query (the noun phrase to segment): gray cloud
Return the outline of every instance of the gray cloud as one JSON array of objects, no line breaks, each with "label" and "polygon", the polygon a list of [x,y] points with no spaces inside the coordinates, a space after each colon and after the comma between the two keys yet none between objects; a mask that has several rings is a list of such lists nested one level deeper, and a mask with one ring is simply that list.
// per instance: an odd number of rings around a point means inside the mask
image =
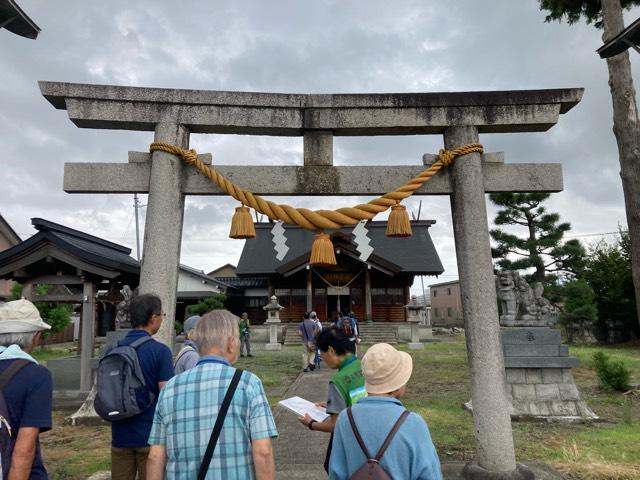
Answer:
[{"label": "gray cloud", "polygon": [[[305,2],[291,1],[202,2],[190,0],[179,3],[157,0],[87,2],[20,0],[20,4],[43,29],[37,41],[28,41],[0,29],[0,132],[0,212],[23,237],[31,233],[30,217],[38,216],[136,247],[130,195],[68,195],[61,191],[64,162],[126,162],[127,150],[145,150],[152,139],[151,133],[83,130],[70,123],[64,111],[56,111],[40,95],[36,80],[47,80],[183,88],[288,92],[382,92],[483,90],[586,87],[584,100],[547,133],[482,135],[486,151],[504,151],[508,162],[560,162],[563,166],[566,191],[551,198],[550,208],[572,223],[574,234],[615,231],[625,220],[605,63],[594,52],[601,43],[601,33],[588,25],[546,24],[536,2],[495,1],[490,4],[470,0],[442,3],[409,0],[390,3],[381,0]],[[243,243],[226,239],[235,201],[218,197],[187,198],[181,261],[206,271],[225,263],[236,263]],[[217,164],[302,164],[302,142],[299,138],[193,135],[191,145],[199,151],[213,152]],[[436,153],[443,143],[439,136],[335,138],[335,164],[417,164],[425,152]],[[457,275],[448,198],[423,197],[422,217],[438,220],[430,232],[445,264],[445,280]],[[323,208],[332,208],[367,199],[341,197],[323,200]],[[278,199],[317,209],[317,198]],[[407,201],[410,211],[417,211],[419,198]],[[640,13],[637,8],[627,14],[627,24]],[[632,55],[634,70],[638,77],[638,60]],[[496,209],[488,205],[490,220]]]}]

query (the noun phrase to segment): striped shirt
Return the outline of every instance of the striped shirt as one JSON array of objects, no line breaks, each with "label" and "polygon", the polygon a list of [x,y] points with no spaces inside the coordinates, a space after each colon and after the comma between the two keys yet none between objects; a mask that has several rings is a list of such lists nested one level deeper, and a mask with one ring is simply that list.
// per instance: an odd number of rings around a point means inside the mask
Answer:
[{"label": "striped shirt", "polygon": [[[196,479],[219,409],[235,371],[225,360],[215,357],[203,357],[197,366],[171,379],[161,391],[149,440],[149,445],[165,445],[167,458],[166,479]],[[271,411],[261,381],[252,373],[244,371],[229,408],[207,475],[206,479],[254,479],[255,473],[252,456],[251,441],[258,439],[276,437],[277,432]]]}]

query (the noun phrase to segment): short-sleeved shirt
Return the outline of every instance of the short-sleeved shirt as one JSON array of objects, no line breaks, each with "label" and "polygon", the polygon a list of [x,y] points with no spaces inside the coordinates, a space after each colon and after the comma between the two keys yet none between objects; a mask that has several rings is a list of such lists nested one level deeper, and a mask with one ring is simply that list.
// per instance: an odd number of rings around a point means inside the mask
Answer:
[{"label": "short-sleeved shirt", "polygon": [[[143,344],[136,349],[139,361],[147,386],[156,398],[150,407],[140,414],[130,418],[112,423],[112,446],[120,448],[138,448],[146,446],[153,421],[153,418],[159,392],[158,383],[170,380],[174,376],[173,359],[171,351],[167,346],[155,340],[151,340]],[[150,336],[145,330],[131,330],[118,344],[127,345],[144,336]]]},{"label": "short-sleeved shirt", "polygon": [[[9,412],[9,423],[15,436],[21,427],[36,427],[42,432],[52,429],[52,380],[51,373],[44,367],[33,363],[22,368],[12,379],[3,392]],[[39,480],[48,478],[42,459],[39,439],[36,445],[36,453],[29,478]],[[0,365],[0,373],[4,372],[14,360],[1,360]]]},{"label": "short-sleeved shirt", "polygon": [[[219,357],[202,357],[196,367],[172,379],[161,392],[148,444],[165,446],[167,459],[166,472],[167,479],[181,479],[190,480],[196,477],[221,405],[236,369]],[[258,377],[248,371],[244,371],[230,405],[207,475],[206,479],[242,480],[255,478],[251,444],[253,440],[276,437],[277,429],[262,384]]]},{"label": "short-sleeved shirt", "polygon": [[302,335],[302,342],[306,343],[315,341],[315,338],[317,333],[317,329],[316,325],[314,321],[309,319],[305,319],[300,323],[299,327],[299,331]]}]

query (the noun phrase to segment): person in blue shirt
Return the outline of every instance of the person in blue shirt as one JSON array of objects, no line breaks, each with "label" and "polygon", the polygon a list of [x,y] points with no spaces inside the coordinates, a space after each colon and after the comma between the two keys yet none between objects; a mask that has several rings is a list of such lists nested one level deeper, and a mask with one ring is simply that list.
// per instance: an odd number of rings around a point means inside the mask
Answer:
[{"label": "person in blue shirt", "polygon": [[[39,438],[39,434],[52,428],[52,374],[29,354],[38,346],[42,331],[51,329],[49,325],[43,322],[37,309],[31,302],[22,299],[0,305],[0,375],[10,375],[12,369],[22,366],[11,378],[2,391],[8,412],[8,424],[11,428],[12,436],[9,441],[13,448],[8,464],[3,465],[0,474],[4,474],[4,478],[19,479],[46,480],[48,476],[42,460]],[[4,432],[0,434],[6,435],[7,424],[3,422],[0,427]]]},{"label": "person in blue shirt", "polygon": [[[167,346],[155,340],[151,340],[139,346],[136,350],[141,368],[147,385],[155,399],[149,408],[140,414],[130,418],[112,423],[111,471],[113,480],[135,480],[136,476],[141,479],[146,478],[146,464],[149,451],[148,437],[150,433],[157,401],[158,394],[168,380],[172,378],[174,373],[172,352]],[[131,322],[133,328],[118,344],[127,346],[142,337],[155,335],[159,330],[165,315],[163,311],[160,298],[152,294],[143,294],[134,298],[129,307]]]},{"label": "person in blue shirt", "polygon": [[[361,399],[350,409],[358,430],[370,455],[375,456],[395,423],[406,410],[400,400],[406,391],[406,387],[412,372],[412,357],[408,354],[397,350],[389,344],[381,343],[371,346],[362,359],[361,366],[365,381],[365,386],[368,396]],[[397,431],[379,463],[391,478],[407,480],[442,480],[440,463],[427,425],[422,417],[414,413],[410,413]],[[339,480],[348,479],[368,461],[357,441],[345,409],[338,417],[335,428],[329,468],[329,478]]]}]

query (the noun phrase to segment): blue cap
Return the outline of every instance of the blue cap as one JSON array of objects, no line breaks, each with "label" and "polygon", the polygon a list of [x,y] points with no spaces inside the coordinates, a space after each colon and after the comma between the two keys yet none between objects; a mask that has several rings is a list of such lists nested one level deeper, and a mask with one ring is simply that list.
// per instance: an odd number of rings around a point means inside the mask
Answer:
[{"label": "blue cap", "polygon": [[189,317],[187,320],[186,319],[183,325],[183,329],[185,333],[195,328],[197,325],[201,317],[198,315],[197,315]]}]

